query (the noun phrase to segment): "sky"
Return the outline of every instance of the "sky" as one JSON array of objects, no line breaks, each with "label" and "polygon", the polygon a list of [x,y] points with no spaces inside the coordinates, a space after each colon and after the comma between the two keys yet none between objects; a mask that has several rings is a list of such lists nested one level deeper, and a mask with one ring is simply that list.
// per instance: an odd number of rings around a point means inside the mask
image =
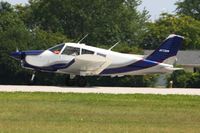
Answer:
[{"label": "sky", "polygon": [[145,9],[144,8],[148,11],[149,11],[149,13],[151,16],[152,17],[149,19],[154,20],[158,19],[160,14],[164,12],[170,13],[174,14],[172,13],[175,13],[176,7],[175,3],[180,0],[142,0],[142,4],[140,5],[138,9],[141,10]]},{"label": "sky", "polygon": [[[174,13],[174,12],[176,8],[176,5],[175,7],[174,3],[179,0],[142,0],[142,5],[140,5],[138,9],[141,11],[145,8],[145,9],[150,12],[148,13],[152,16],[150,18],[152,21],[158,19],[160,14],[163,12]],[[2,1],[6,1],[12,4],[17,4],[21,3],[23,4],[28,3],[28,0],[4,0]]]}]

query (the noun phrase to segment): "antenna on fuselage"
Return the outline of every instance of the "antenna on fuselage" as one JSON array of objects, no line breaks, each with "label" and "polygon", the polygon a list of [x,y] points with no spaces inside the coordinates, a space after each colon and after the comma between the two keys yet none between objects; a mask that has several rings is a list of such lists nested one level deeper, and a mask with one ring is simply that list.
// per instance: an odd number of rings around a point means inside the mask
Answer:
[{"label": "antenna on fuselage", "polygon": [[82,39],[78,41],[78,45],[79,44],[90,34],[86,34],[88,35],[85,35]]},{"label": "antenna on fuselage", "polygon": [[107,50],[111,50],[110,51],[120,43],[120,41],[119,41],[110,48]]},{"label": "antenna on fuselage", "polygon": [[16,48],[16,52],[19,52],[19,50],[17,46]]}]

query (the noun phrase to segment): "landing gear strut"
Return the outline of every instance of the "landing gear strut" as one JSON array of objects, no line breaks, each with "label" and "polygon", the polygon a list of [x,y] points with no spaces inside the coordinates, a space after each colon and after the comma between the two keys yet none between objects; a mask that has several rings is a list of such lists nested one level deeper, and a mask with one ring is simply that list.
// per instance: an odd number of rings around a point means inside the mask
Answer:
[{"label": "landing gear strut", "polygon": [[37,72],[34,71],[31,77],[29,84],[32,85],[34,84],[35,74]]},{"label": "landing gear strut", "polygon": [[87,85],[87,81],[85,77],[81,76],[68,76],[66,79],[66,85],[69,86],[74,86],[85,87]]}]

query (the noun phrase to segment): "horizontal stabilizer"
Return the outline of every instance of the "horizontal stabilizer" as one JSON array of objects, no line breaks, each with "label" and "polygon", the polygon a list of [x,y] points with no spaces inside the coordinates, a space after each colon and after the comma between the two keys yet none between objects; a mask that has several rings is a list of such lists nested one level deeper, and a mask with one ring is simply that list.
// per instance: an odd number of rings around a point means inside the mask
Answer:
[{"label": "horizontal stabilizer", "polygon": [[168,67],[167,69],[171,71],[185,70],[182,68],[178,68]]}]

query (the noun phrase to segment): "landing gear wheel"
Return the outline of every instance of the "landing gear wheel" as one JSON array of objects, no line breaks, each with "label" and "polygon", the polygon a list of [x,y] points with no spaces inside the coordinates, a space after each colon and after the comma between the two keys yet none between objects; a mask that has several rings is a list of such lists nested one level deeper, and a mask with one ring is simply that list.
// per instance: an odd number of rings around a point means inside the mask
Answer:
[{"label": "landing gear wheel", "polygon": [[69,76],[67,76],[65,82],[67,86],[74,86],[85,87],[87,85],[87,81],[85,77],[81,76],[74,76],[71,80],[71,77]]},{"label": "landing gear wheel", "polygon": [[75,84],[75,80],[74,79],[70,79],[70,77],[67,77],[65,82],[67,86],[74,86]]},{"label": "landing gear wheel", "polygon": [[85,77],[80,77],[82,76],[78,77],[77,78],[76,82],[79,87],[85,87],[87,85],[87,81]]}]

